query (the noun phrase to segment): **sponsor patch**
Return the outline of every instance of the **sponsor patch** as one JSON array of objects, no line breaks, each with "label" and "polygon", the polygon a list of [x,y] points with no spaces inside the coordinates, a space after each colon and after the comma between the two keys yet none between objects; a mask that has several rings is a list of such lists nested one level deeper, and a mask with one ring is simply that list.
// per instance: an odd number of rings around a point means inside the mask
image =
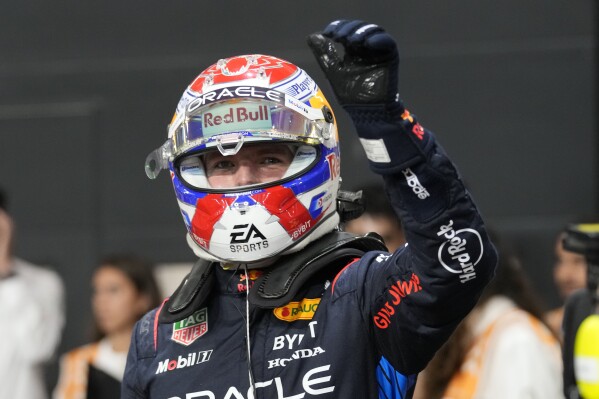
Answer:
[{"label": "sponsor patch", "polygon": [[366,156],[370,161],[378,163],[390,163],[391,159],[384,142],[383,139],[367,139],[359,138],[360,141],[365,151]]},{"label": "sponsor patch", "polygon": [[455,230],[453,224],[453,219],[446,225],[442,225],[437,233],[437,235],[446,239],[440,246],[438,250],[438,257],[439,261],[444,268],[451,273],[458,274],[461,284],[476,278],[475,267],[481,259],[483,254],[483,243],[480,234],[475,230],[470,228],[466,228]]},{"label": "sponsor patch", "polygon": [[202,114],[202,130],[204,137],[210,137],[214,135],[229,132],[255,129],[257,130],[264,129],[268,129],[272,127],[270,108],[264,105],[239,103],[241,104],[228,104],[215,106]]},{"label": "sponsor patch", "polygon": [[[332,385],[332,380],[331,365],[327,364],[319,367],[312,368],[302,375],[296,375],[296,373],[291,376],[283,377],[278,377],[268,380],[255,382],[254,386],[258,392],[259,397],[276,398],[291,398],[318,397],[325,394],[325,397],[331,397],[331,393],[335,391],[335,385]],[[235,399],[252,398],[255,396],[250,392],[247,396],[243,396],[247,393],[247,386],[243,388],[232,385],[228,387],[224,386],[219,387],[220,393],[218,399],[222,398],[222,392],[226,392],[224,399],[237,398]],[[201,391],[178,393],[178,396],[172,396],[171,399],[175,399],[184,398],[188,399],[195,398],[207,398],[216,399],[218,394],[203,387]],[[173,393],[178,388],[186,385],[180,384],[173,384]]]},{"label": "sponsor patch", "polygon": [[282,307],[273,309],[274,314],[278,319],[289,322],[300,320],[311,320],[315,313],[321,300],[320,298],[310,299],[306,298],[301,301],[291,302]]},{"label": "sponsor patch", "polygon": [[[252,287],[257,279],[263,274],[263,272],[258,270],[251,270],[248,272],[248,276],[245,275],[247,274],[240,274],[240,280],[237,284],[237,286],[238,292],[242,293],[247,291],[247,286]],[[247,278],[249,275],[249,279]]]},{"label": "sponsor patch", "polygon": [[430,196],[429,192],[423,187],[418,178],[409,167],[408,169],[402,170],[402,172],[408,184],[412,189],[413,193],[420,199],[425,199]]},{"label": "sponsor patch", "polygon": [[269,242],[264,234],[258,230],[256,226],[252,224],[241,224],[239,225],[234,225],[233,230],[230,234],[231,239],[229,248],[231,252],[248,252],[259,251],[269,247]]},{"label": "sponsor patch", "polygon": [[325,352],[325,350],[320,347],[316,347],[312,349],[299,349],[293,352],[289,357],[283,358],[277,358],[272,360],[268,360],[268,368],[270,369],[280,367],[286,367],[287,364],[292,361],[317,356]]},{"label": "sponsor patch", "polygon": [[267,238],[252,224],[242,224],[238,225],[233,225],[233,232],[230,233],[231,240],[230,244],[238,244],[240,243],[245,244],[249,242],[253,239],[265,240]]},{"label": "sponsor patch", "polygon": [[285,93],[294,98],[301,99],[307,98],[306,97],[315,93],[317,88],[315,82],[302,70],[295,78],[288,82],[287,82],[280,86],[275,88]]},{"label": "sponsor patch", "polygon": [[406,120],[413,124],[414,120],[409,111],[406,109],[401,116],[403,120]]},{"label": "sponsor patch", "polygon": [[423,290],[419,278],[416,274],[412,273],[409,281],[405,281],[399,280],[390,286],[387,292],[391,297],[377,313],[374,317],[373,320],[377,328],[382,329],[388,328],[392,322],[392,316],[396,314],[396,309],[405,297],[416,293]]},{"label": "sponsor patch", "polygon": [[326,156],[327,163],[329,164],[330,180],[333,180],[340,176],[340,164],[339,159],[335,153],[331,153]]},{"label": "sponsor patch", "polygon": [[209,361],[213,351],[209,350],[207,351],[202,351],[190,353],[185,357],[179,355],[177,359],[167,359],[160,361],[156,370],[155,374],[159,374],[175,370],[192,366]]},{"label": "sponsor patch", "polygon": [[237,98],[253,98],[271,101],[281,104],[285,104],[285,94],[276,90],[265,88],[250,86],[231,86],[208,92],[197,97],[187,103],[187,112],[190,113],[203,106],[215,102]]},{"label": "sponsor patch", "polygon": [[412,132],[419,140],[423,140],[423,139],[425,132],[423,127],[418,123],[417,123],[413,126],[412,131]]},{"label": "sponsor patch", "polygon": [[190,316],[184,319],[173,323],[173,330],[171,340],[186,346],[188,346],[203,335],[208,331],[208,320],[207,308],[202,309],[197,311]]}]

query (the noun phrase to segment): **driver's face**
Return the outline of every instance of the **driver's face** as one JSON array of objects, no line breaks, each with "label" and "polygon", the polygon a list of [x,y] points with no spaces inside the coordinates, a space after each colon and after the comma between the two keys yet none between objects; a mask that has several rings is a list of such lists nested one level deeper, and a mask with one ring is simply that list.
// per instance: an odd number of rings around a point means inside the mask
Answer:
[{"label": "driver's face", "polygon": [[282,178],[293,160],[294,155],[287,145],[283,144],[244,145],[237,154],[226,156],[217,151],[211,152],[204,157],[205,170],[211,188],[229,188],[268,183]]}]

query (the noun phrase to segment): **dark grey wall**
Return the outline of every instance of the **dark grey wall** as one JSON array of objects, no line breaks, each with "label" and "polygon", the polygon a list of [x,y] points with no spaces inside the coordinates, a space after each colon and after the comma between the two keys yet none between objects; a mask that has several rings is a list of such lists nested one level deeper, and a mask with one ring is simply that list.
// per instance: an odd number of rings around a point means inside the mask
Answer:
[{"label": "dark grey wall", "polygon": [[[324,2],[220,1],[191,0],[167,2],[161,0],[90,2],[71,1],[49,2],[42,0],[4,3],[0,15],[0,184],[12,195],[12,210],[18,224],[17,251],[24,258],[51,265],[64,277],[68,296],[68,320],[61,351],[87,341],[89,271],[103,253],[123,250],[139,252],[157,262],[193,260],[184,242],[184,231],[168,179],[164,176],[153,182],[146,179],[142,168],[146,154],[165,141],[165,128],[183,89],[201,70],[219,58],[244,53],[270,53],[296,62],[318,80],[327,94],[331,93],[305,44],[305,36],[337,18],[360,18],[381,24],[398,39],[402,54],[400,87],[403,99],[424,125],[433,130],[459,166],[489,223],[513,239],[538,287],[550,304],[557,303],[550,276],[553,238],[557,230],[570,219],[598,211],[598,147],[596,119],[595,2],[588,0],[544,0],[489,2],[458,0],[433,3],[413,0],[395,2],[332,0]],[[342,136],[344,186],[353,189],[371,179],[364,157],[347,118],[338,110]]]}]

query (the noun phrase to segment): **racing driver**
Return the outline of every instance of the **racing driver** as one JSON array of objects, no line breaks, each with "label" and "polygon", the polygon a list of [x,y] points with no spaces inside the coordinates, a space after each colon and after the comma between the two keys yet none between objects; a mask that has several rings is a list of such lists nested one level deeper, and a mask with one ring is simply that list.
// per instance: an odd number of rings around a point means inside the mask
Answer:
[{"label": "racing driver", "polygon": [[[340,223],[356,215],[354,196],[340,190],[340,156],[337,123],[330,105],[314,80],[296,65],[272,56],[254,54],[222,59],[202,72],[185,90],[169,127],[167,141],[146,158],[146,173],[153,178],[163,169],[168,169],[186,228],[188,242],[199,259],[174,294],[136,323],[122,387],[122,398],[193,399],[411,398],[416,376],[473,306],[494,272],[497,257],[476,207],[454,167],[432,134],[405,108],[397,93],[399,57],[395,40],[379,26],[358,21],[334,21],[321,32],[308,36],[308,43],[340,103],[352,120],[373,172],[382,176],[389,197],[404,226],[408,244],[390,254],[377,234],[357,236],[339,230]],[[344,48],[343,55],[336,51],[337,43]]]}]

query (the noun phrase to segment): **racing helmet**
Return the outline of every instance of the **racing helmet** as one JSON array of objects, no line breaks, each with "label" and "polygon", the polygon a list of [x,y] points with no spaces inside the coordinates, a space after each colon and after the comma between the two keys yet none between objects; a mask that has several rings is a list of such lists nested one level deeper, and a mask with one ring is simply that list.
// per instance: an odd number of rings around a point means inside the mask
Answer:
[{"label": "racing helmet", "polygon": [[[178,204],[188,232],[187,242],[198,257],[226,263],[253,263],[265,261],[275,256],[299,250],[315,239],[335,229],[340,220],[336,207],[340,180],[340,157],[337,127],[334,115],[327,100],[312,78],[303,70],[289,62],[272,56],[255,54],[237,56],[221,60],[206,69],[188,86],[180,100],[168,129],[168,138],[163,145],[148,155],[146,162],[146,174],[154,179],[162,169],[169,169]],[[236,178],[242,171],[253,170],[248,178]]]}]

